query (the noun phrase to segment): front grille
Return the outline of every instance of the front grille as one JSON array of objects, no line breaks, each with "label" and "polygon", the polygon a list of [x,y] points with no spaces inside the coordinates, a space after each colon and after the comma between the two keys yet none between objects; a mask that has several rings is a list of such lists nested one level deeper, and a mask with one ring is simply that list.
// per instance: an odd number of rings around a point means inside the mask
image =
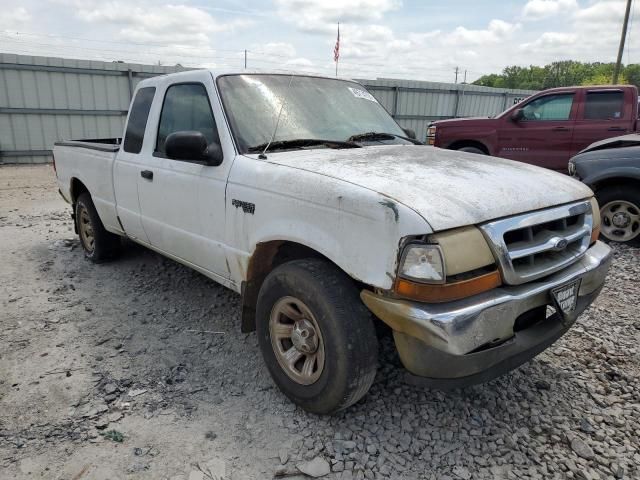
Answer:
[{"label": "front grille", "polygon": [[481,229],[489,241],[490,246],[498,261],[505,283],[517,285],[541,278],[562,269],[576,261],[589,248],[593,221],[590,201],[585,201],[514,216],[482,224]]}]

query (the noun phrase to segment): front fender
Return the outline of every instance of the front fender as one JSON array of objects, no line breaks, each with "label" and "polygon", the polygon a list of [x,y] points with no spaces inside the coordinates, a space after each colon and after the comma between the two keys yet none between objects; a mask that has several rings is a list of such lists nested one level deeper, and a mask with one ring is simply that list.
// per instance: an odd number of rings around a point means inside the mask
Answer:
[{"label": "front fender", "polygon": [[597,185],[597,184],[610,179],[619,178],[633,179],[634,180],[640,181],[640,168],[626,167],[617,167],[599,171],[589,172],[581,181],[592,188]]},{"label": "front fender", "polygon": [[[262,175],[237,176],[245,180],[241,183],[229,183],[227,195],[227,244],[234,247],[229,250],[228,262],[232,280],[238,284],[246,281],[250,259],[259,244],[276,240],[294,242],[312,249],[329,259],[354,279],[377,288],[390,289],[394,282],[400,239],[408,235],[421,235],[431,233],[431,228],[419,214],[402,204],[371,190],[315,173],[273,166],[247,159],[236,163],[235,168],[249,162],[261,164]],[[233,206],[233,199],[255,204],[252,215]],[[259,180],[261,184],[253,183],[253,179]]]}]

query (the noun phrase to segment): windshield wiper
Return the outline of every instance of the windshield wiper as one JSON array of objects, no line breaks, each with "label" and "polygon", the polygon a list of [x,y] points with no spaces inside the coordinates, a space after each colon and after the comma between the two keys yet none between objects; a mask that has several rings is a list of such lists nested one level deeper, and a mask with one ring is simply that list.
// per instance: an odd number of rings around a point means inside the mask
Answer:
[{"label": "windshield wiper", "polygon": [[372,131],[353,135],[348,138],[347,141],[351,142],[367,140],[391,140],[395,138],[399,138],[410,142],[417,145],[422,145],[422,143],[417,140],[413,139],[403,136],[391,133],[381,132],[376,132]]},{"label": "windshield wiper", "polygon": [[345,141],[322,139],[315,139],[312,138],[308,139],[300,139],[278,140],[269,143],[267,142],[246,148],[248,152],[262,152],[269,144],[269,150],[273,150],[312,146],[317,145],[325,145],[331,148],[361,148],[361,146],[351,141]]}]

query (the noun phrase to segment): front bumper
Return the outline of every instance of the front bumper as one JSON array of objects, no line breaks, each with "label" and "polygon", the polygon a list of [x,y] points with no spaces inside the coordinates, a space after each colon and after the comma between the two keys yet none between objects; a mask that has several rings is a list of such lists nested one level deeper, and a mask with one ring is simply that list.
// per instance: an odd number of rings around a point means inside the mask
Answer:
[{"label": "front bumper", "polygon": [[[603,285],[612,257],[610,248],[599,240],[575,263],[561,271],[540,280],[517,286],[505,286],[462,300],[441,304],[427,304],[385,297],[366,290],[361,291],[362,300],[373,313],[392,328],[397,349],[404,365],[413,375],[429,379],[418,382],[444,388],[462,386],[487,381],[516,367],[537,355],[564,334],[598,295]],[[581,279],[576,308],[568,316],[557,312],[546,318],[546,306],[554,306],[550,290],[579,278]],[[526,320],[527,329],[522,327],[522,320]]]}]

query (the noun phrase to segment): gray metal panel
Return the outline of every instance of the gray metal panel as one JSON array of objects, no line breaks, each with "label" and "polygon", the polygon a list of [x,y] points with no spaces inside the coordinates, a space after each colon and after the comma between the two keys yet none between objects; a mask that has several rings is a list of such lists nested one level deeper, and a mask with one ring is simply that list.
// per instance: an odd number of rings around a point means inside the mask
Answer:
[{"label": "gray metal panel", "polygon": [[[31,56],[0,53],[0,163],[34,163],[50,161],[51,155],[43,155],[42,151],[51,149],[55,141],[74,138],[117,137],[122,136],[125,118],[130,102],[129,74],[134,87],[143,78],[184,70],[180,67],[170,66],[144,65]],[[31,150],[35,154],[27,155]]]},{"label": "gray metal panel", "polygon": [[[55,141],[72,139],[98,137],[120,137],[123,133],[125,115],[130,103],[131,90],[144,78],[184,70],[182,67],[132,64],[32,56],[0,53],[0,163],[36,163],[50,160],[50,156],[35,153],[51,149]],[[360,80],[389,112],[393,114],[401,126],[415,130],[419,139],[425,140],[427,126],[430,120],[453,117],[457,112],[458,116],[492,115],[513,104],[514,99],[531,95],[531,91],[494,89],[480,86],[391,79]],[[22,152],[14,155],[2,154],[14,151]],[[25,155],[29,151],[34,151],[34,155]]]}]

